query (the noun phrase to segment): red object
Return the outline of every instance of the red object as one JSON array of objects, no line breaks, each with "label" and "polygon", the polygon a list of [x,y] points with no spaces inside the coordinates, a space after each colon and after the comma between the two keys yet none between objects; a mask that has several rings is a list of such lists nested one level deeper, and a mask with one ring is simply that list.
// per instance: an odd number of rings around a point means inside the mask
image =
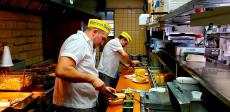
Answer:
[{"label": "red object", "polygon": [[1,71],[5,73],[7,72],[11,72],[11,67],[1,67]]},{"label": "red object", "polygon": [[165,81],[166,82],[172,81],[174,79],[174,75],[168,73],[164,73]]},{"label": "red object", "polygon": [[195,8],[195,12],[198,13],[200,13],[204,11],[203,8]]},{"label": "red object", "polygon": [[31,71],[35,71],[44,69],[52,67],[56,67],[56,64],[49,64],[47,65],[41,66],[33,68],[31,68],[30,67]]},{"label": "red object", "polygon": [[202,38],[204,36],[202,34],[199,34],[195,35],[195,38]]}]

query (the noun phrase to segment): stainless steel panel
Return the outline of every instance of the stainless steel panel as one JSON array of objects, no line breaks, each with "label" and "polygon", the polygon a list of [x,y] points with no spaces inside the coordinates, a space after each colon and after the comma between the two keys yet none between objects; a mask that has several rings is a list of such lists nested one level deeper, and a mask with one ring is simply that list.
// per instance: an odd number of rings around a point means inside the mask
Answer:
[{"label": "stainless steel panel", "polygon": [[153,91],[151,92],[145,92],[145,93],[141,95],[141,101],[143,104],[144,108],[148,110],[149,111],[153,110],[157,111],[155,110],[162,111],[173,111],[173,107],[171,105],[170,98],[169,100],[169,95],[167,89],[165,90],[167,91],[162,93]]},{"label": "stainless steel panel", "polygon": [[196,79],[207,89],[218,98],[222,101],[228,106],[230,107],[230,88],[226,85],[230,85],[230,67],[226,65],[209,63],[209,62],[204,63],[203,67],[199,67],[200,63],[201,62],[188,62],[184,61],[181,57],[177,57],[177,60],[183,68],[187,71]]},{"label": "stainless steel panel", "polygon": [[[204,107],[203,104],[205,104],[207,101],[202,98],[200,99],[194,99],[192,96],[191,92],[194,91],[201,91],[197,85],[193,84],[185,84],[179,83],[177,81],[171,82],[167,83],[167,84],[169,88],[171,93],[168,94],[172,94],[170,96],[171,101],[175,108],[179,107],[180,109],[175,111],[186,112],[208,112],[207,107]],[[174,101],[173,98],[173,97],[175,97]],[[175,107],[176,106],[178,107]]]}]

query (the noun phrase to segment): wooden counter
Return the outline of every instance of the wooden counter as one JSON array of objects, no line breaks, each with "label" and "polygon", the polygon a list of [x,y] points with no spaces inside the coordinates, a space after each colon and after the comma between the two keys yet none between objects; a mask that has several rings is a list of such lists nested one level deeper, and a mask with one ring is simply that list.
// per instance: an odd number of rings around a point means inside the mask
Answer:
[{"label": "wooden counter", "polygon": [[[124,78],[124,75],[132,74],[133,73],[129,73],[127,70],[123,70],[120,77],[116,87],[116,91],[119,92],[123,91],[121,90],[123,89],[132,88],[130,89],[143,90],[149,90],[151,87],[151,82],[146,83],[142,84],[136,83],[129,79]],[[133,112],[140,112],[140,97],[139,93],[134,93],[134,108]],[[122,112],[122,105],[119,105],[115,106],[110,106],[107,108],[107,112]]]}]

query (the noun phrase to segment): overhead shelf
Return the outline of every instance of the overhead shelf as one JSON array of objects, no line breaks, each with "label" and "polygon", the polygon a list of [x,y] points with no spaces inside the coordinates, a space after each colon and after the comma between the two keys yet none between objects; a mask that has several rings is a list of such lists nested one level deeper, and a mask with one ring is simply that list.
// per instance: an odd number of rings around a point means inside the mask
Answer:
[{"label": "overhead shelf", "polygon": [[204,8],[210,8],[219,7],[230,6],[230,0],[197,0],[199,1],[197,5]]},{"label": "overhead shelf", "polygon": [[168,14],[168,12],[154,12],[150,14],[154,15],[157,15]]},{"label": "overhead shelf", "polygon": [[[177,25],[184,24],[190,24],[190,16],[194,14],[194,10],[196,7],[207,8],[216,8],[230,6],[230,0],[193,0],[189,2],[178,8],[166,15],[160,18],[160,22],[166,24],[179,24]],[[227,18],[229,15],[228,13]]]},{"label": "overhead shelf", "polygon": [[197,13],[192,15],[191,18],[191,26],[206,26],[210,24],[211,23],[215,25],[219,25],[230,24],[230,6],[225,6],[227,7],[221,7],[215,8],[212,10],[201,13]]},{"label": "overhead shelf", "polygon": [[195,6],[196,2],[195,0],[194,0],[192,1],[191,1],[176,9],[172,12],[171,12],[168,14],[160,18],[160,22],[162,23],[169,24],[189,24],[189,20],[190,20],[189,16],[193,13],[193,10]]}]

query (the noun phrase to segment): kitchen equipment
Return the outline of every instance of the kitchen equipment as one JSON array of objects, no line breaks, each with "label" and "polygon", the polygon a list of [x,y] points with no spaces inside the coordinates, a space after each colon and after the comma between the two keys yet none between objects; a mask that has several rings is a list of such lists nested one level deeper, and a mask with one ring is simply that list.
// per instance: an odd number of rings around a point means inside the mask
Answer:
[{"label": "kitchen equipment", "polygon": [[207,99],[206,101],[205,95],[202,95],[200,99],[194,99],[194,97],[192,95],[192,91],[201,91],[197,84],[190,84],[178,83],[178,82],[174,80],[173,82],[168,82],[167,85],[169,89],[169,94],[172,105],[176,112],[208,112],[207,107],[205,106],[207,103]]},{"label": "kitchen equipment", "polygon": [[140,14],[139,19],[139,25],[147,25],[149,23],[149,19],[150,15],[148,14]]},{"label": "kitchen equipment", "polygon": [[128,100],[132,100],[133,98],[133,90],[131,88],[127,88],[124,93],[125,93],[125,99]]},{"label": "kitchen equipment", "polygon": [[205,43],[205,46],[208,48],[216,48],[217,46],[217,44],[215,38],[208,38]]},{"label": "kitchen equipment", "polygon": [[176,80],[177,82],[187,84],[198,84],[198,81],[195,79],[191,77],[177,77]]},{"label": "kitchen equipment", "polygon": [[206,57],[205,59],[204,55],[190,54],[188,54],[185,59],[187,62],[206,62]]},{"label": "kitchen equipment", "polygon": [[173,112],[173,109],[169,98],[168,91],[167,89],[165,92],[161,92],[155,91],[145,92],[144,95],[141,95],[141,101],[143,104],[144,109],[148,111],[146,112],[152,112],[150,111],[156,112],[154,111],[161,112]]},{"label": "kitchen equipment", "polygon": [[32,84],[35,85],[40,85],[40,84],[44,85],[45,89],[46,87],[48,88],[52,87],[54,85],[55,77],[54,70],[55,72],[55,66],[57,65],[53,64],[48,64],[44,65],[35,67],[31,67],[28,69],[27,70],[31,72],[32,78]]},{"label": "kitchen equipment", "polygon": [[172,33],[168,35],[170,41],[171,40],[185,40],[190,39],[188,40],[192,39],[195,39],[195,36],[197,35],[190,33]]},{"label": "kitchen equipment", "polygon": [[[142,90],[132,89],[133,94],[135,92],[140,93],[144,93],[149,91],[147,90]],[[124,92],[128,89],[122,89],[121,92]]]},{"label": "kitchen equipment", "polygon": [[191,34],[179,33],[176,34],[175,32],[174,34],[170,34],[168,37],[168,39],[172,42],[170,43],[176,44],[176,46],[188,47],[192,47],[195,46],[195,34]]},{"label": "kitchen equipment", "polygon": [[220,48],[205,48],[205,56],[212,57],[218,57],[220,54]]},{"label": "kitchen equipment", "polygon": [[193,99],[197,99],[200,100],[202,93],[203,92],[197,91],[193,91],[191,92],[192,94]]},{"label": "kitchen equipment", "polygon": [[182,6],[191,1],[193,0],[164,0],[164,12],[171,12],[180,7],[181,6]]},{"label": "kitchen equipment", "polygon": [[[17,104],[26,100],[30,98],[31,96],[32,98],[32,93],[26,92],[1,92],[0,95],[0,101],[5,102],[4,103],[2,103],[0,103],[0,106],[1,107],[5,106],[6,107],[12,106],[16,106]],[[10,104],[8,105],[1,105],[2,104]]]},{"label": "kitchen equipment", "polygon": [[25,89],[31,85],[32,81],[31,73],[30,72],[26,72],[26,71],[24,72],[9,72],[0,74],[0,90],[5,90],[16,91],[20,91]]},{"label": "kitchen equipment", "polygon": [[131,59],[134,60],[139,60],[140,56],[139,54],[130,54]]},{"label": "kitchen equipment", "polygon": [[124,100],[123,105],[123,112],[133,112],[134,105],[134,101],[132,100]]},{"label": "kitchen equipment", "polygon": [[166,88],[160,87],[155,87],[148,90],[151,91],[149,92],[153,91],[157,92],[162,93],[166,92]]},{"label": "kitchen equipment", "polygon": [[149,57],[149,61],[148,61],[150,66],[157,67],[159,67],[161,65],[160,60],[156,53],[150,53]]},{"label": "kitchen equipment", "polygon": [[220,50],[221,52],[220,48],[205,48],[205,55],[208,62],[211,62],[216,63],[217,62],[219,58],[218,58],[220,54]]},{"label": "kitchen equipment", "polygon": [[195,47],[183,47],[177,46],[176,49],[176,55],[183,56],[187,53],[187,54],[191,53],[190,54],[194,53],[192,54],[204,54],[205,52],[205,48]]},{"label": "kitchen equipment", "polygon": [[[54,90],[53,86],[48,87],[42,84],[40,85],[33,85],[31,86],[27,89],[25,90],[31,92],[33,94],[33,98],[34,96],[39,97],[39,101],[41,105],[38,107],[36,108],[39,108],[39,112],[50,112],[53,106],[52,100],[53,94],[53,90]],[[37,106],[36,104],[35,106]]]},{"label": "kitchen equipment", "polygon": [[160,49],[165,47],[165,44],[169,42],[168,40],[162,40],[156,39],[152,39],[152,41],[153,41],[151,46],[149,47],[154,48],[154,49],[157,53]]},{"label": "kitchen equipment", "polygon": [[3,50],[2,57],[0,65],[2,67],[10,67],[14,65],[12,61],[11,54],[10,55],[10,50],[6,43],[4,43],[3,46]]},{"label": "kitchen equipment", "polygon": [[148,69],[151,75],[152,74],[156,74],[160,72],[161,68],[159,67],[149,66]]}]

